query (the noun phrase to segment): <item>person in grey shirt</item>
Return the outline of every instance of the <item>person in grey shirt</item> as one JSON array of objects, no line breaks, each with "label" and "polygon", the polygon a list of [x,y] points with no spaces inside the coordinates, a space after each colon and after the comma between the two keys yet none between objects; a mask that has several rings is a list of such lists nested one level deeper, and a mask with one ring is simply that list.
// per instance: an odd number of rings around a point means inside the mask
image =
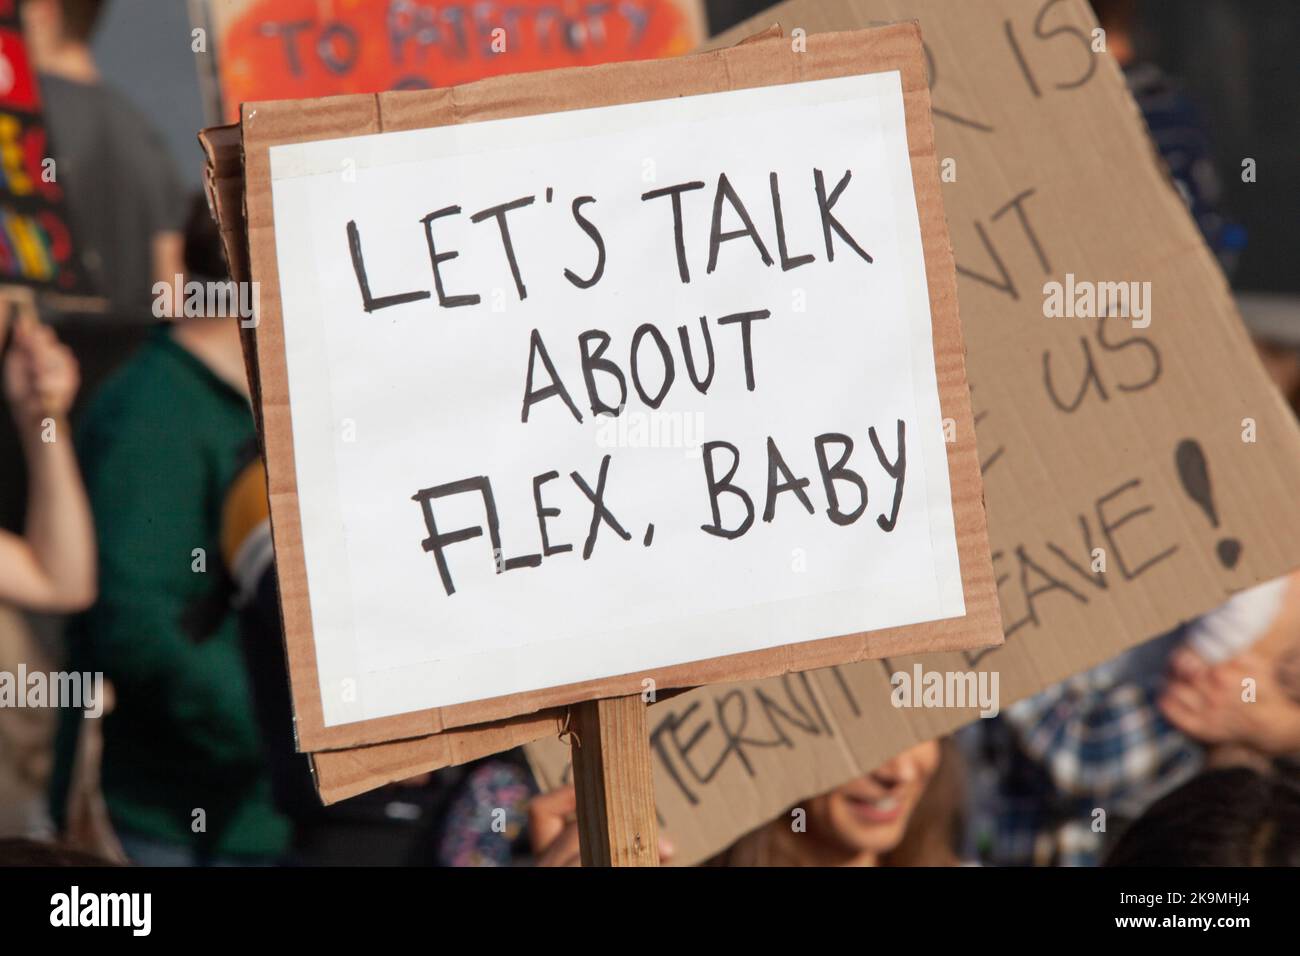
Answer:
[{"label": "person in grey shirt", "polygon": [[73,239],[90,286],[107,301],[113,318],[119,321],[152,321],[156,282],[172,285],[175,275],[183,273],[182,233],[187,199],[163,139],[145,117],[120,93],[102,81],[89,42],[107,0],[30,0],[22,5],[23,26],[33,64],[38,73],[57,178],[64,189]]}]

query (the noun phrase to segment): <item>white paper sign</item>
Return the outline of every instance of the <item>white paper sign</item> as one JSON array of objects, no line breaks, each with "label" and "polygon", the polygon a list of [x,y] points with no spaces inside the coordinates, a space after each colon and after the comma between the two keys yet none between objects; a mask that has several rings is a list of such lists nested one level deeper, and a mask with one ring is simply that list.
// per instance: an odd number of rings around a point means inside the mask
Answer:
[{"label": "white paper sign", "polygon": [[887,73],[272,148],[273,201],[303,541],[325,722],[332,725],[822,638],[964,615],[921,241],[898,73]]}]

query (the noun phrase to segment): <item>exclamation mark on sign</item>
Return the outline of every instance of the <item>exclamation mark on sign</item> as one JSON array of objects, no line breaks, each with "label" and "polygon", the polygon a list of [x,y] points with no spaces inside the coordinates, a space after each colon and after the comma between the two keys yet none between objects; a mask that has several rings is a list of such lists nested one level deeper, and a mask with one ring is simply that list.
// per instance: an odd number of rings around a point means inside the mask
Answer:
[{"label": "exclamation mark on sign", "polygon": [[[1220,524],[1212,493],[1206,457],[1199,443],[1191,439],[1185,439],[1178,444],[1175,453],[1175,459],[1179,476],[1186,492],[1207,516],[1212,526],[1217,529]],[[1229,569],[1234,568],[1240,557],[1242,546],[1238,539],[1224,536],[1216,545],[1217,556],[1222,564]]]}]

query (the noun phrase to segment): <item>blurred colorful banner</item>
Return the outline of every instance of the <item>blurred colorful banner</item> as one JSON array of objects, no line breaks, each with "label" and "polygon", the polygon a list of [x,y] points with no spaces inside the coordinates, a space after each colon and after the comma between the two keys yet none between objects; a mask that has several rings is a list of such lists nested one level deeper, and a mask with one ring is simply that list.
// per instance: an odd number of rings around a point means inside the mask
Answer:
[{"label": "blurred colorful banner", "polygon": [[51,157],[39,92],[23,38],[15,0],[0,0],[0,284],[16,284],[69,292],[83,291],[63,202],[63,191],[57,180],[57,166]]},{"label": "blurred colorful banner", "polygon": [[702,0],[472,0],[439,4],[426,0],[207,0],[217,59],[217,82],[226,121],[238,121],[241,102],[450,86],[493,75],[684,54],[701,43],[706,33]]}]

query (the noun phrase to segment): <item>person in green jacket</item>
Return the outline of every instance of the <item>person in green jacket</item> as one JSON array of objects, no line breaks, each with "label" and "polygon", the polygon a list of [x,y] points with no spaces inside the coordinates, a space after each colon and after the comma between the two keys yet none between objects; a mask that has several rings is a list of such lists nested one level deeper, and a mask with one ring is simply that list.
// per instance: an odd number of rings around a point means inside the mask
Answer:
[{"label": "person in green jacket", "polygon": [[[69,668],[102,672],[115,689],[116,708],[104,718],[102,788],[112,822],[129,858],[145,865],[192,865],[277,862],[289,844],[289,823],[275,809],[230,598],[229,576],[221,560],[220,533],[223,497],[255,439],[239,344],[237,318],[187,318],[157,329],[136,355],[103,386],[79,424],[78,443],[99,539],[99,601],[70,626]],[[61,726],[52,805],[57,819],[69,780],[80,712],[68,711]]]}]

